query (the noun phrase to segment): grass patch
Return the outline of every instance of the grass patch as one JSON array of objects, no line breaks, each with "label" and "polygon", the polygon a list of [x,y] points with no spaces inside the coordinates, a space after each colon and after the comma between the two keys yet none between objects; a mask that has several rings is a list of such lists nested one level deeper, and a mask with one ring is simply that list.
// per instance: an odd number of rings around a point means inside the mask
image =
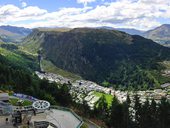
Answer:
[{"label": "grass patch", "polygon": [[112,102],[113,96],[108,94],[103,93],[94,91],[94,93],[93,94],[98,97],[102,97],[104,95],[108,104],[108,106],[111,106]]},{"label": "grass patch", "polygon": [[73,80],[77,80],[82,78],[81,77],[72,73],[66,71],[56,67],[52,62],[45,60],[43,60],[42,63],[42,68],[47,72],[55,73],[67,78],[69,78]]},{"label": "grass patch", "polygon": [[15,66],[20,66],[18,67],[26,68],[31,70],[32,69],[37,69],[38,67],[36,60],[36,59],[35,57],[30,55],[26,55],[26,54],[17,50],[11,51],[12,50],[8,50],[4,48],[2,48],[0,46],[0,54],[6,57],[10,62],[15,64]]},{"label": "grass patch", "polygon": [[83,128],[89,128],[87,124],[85,123],[80,127]]},{"label": "grass patch", "polygon": [[24,100],[23,105],[24,106],[28,106],[32,105],[32,102],[28,100]]},{"label": "grass patch", "polygon": [[[10,103],[14,106],[18,106],[18,104],[17,103],[19,99],[15,98],[10,98]],[[28,100],[24,100],[23,104],[21,105],[24,106],[28,106],[32,105],[32,102]]]},{"label": "grass patch", "polygon": [[37,39],[38,40],[33,40],[26,42],[25,42],[20,45],[23,45],[19,47],[22,51],[26,51],[33,54],[37,54],[37,53],[40,48],[41,42],[40,44],[41,40]]},{"label": "grass patch", "polygon": [[17,106],[17,101],[20,99],[14,98],[10,98],[10,102],[13,106]]}]

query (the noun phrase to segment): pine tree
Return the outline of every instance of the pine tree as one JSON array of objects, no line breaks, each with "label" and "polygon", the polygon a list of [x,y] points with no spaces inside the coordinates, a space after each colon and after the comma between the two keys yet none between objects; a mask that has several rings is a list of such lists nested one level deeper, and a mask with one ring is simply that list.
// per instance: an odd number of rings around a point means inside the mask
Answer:
[{"label": "pine tree", "polygon": [[141,128],[146,128],[150,127],[151,116],[150,111],[150,107],[148,106],[150,106],[148,98],[147,98],[143,105],[142,105],[141,109],[140,120],[139,124]]},{"label": "pine tree", "polygon": [[100,117],[100,118],[105,120],[106,116],[108,112],[108,104],[104,95],[99,99],[99,101],[97,103],[96,107],[98,114]]},{"label": "pine tree", "polygon": [[123,122],[123,128],[131,128],[132,126],[132,116],[130,112],[131,102],[129,95],[127,95],[127,99],[126,100],[123,104],[123,119],[122,124]]},{"label": "pine tree", "polygon": [[134,116],[136,128],[137,127],[141,126],[140,125],[141,111],[141,105],[140,100],[138,95],[136,94],[134,97],[134,108],[133,108],[135,112],[135,116]]},{"label": "pine tree", "polygon": [[122,119],[123,121],[123,110],[122,103],[121,105],[116,97],[115,95],[112,102],[111,110],[110,121],[110,126],[114,128],[123,128]]},{"label": "pine tree", "polygon": [[150,112],[149,113],[151,117],[150,124],[150,128],[159,128],[158,125],[159,120],[158,119],[158,109],[157,104],[154,99],[152,99],[151,103],[149,107],[150,107]]},{"label": "pine tree", "polygon": [[159,106],[158,113],[159,111],[158,116],[158,117],[160,124],[159,128],[170,128],[170,104],[167,100],[166,98],[162,98],[160,104],[157,106]]}]

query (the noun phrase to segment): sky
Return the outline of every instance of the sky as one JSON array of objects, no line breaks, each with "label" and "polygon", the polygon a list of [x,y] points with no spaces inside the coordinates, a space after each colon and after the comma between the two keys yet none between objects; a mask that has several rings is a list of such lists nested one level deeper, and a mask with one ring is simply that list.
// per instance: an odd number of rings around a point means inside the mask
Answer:
[{"label": "sky", "polygon": [[44,27],[67,27],[71,28],[80,27],[98,27],[105,26],[117,28],[132,28],[142,30],[147,30],[152,29],[163,24],[170,24],[170,0],[0,0],[0,25],[9,25],[25,27],[29,28]]}]

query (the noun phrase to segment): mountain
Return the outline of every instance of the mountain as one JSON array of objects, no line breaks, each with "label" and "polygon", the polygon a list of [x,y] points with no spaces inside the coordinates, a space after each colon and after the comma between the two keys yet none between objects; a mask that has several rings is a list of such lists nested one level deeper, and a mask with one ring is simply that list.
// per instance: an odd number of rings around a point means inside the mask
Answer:
[{"label": "mountain", "polygon": [[151,39],[161,44],[166,45],[170,44],[170,24],[165,24],[163,25],[162,25],[152,30],[150,30],[144,33],[144,37]]},{"label": "mountain", "polygon": [[69,88],[65,85],[61,86],[61,84],[57,83],[50,83],[46,80],[41,80],[35,73],[35,71],[39,70],[38,61],[37,57],[30,54],[25,53],[27,52],[22,52],[16,44],[12,43],[6,43],[0,42],[0,91],[3,92],[7,92],[12,94],[15,93],[20,93],[30,95],[35,97],[39,99],[46,100],[51,104],[55,105],[57,104],[62,106],[67,105],[71,103],[71,97],[69,93]]},{"label": "mountain", "polygon": [[[115,29],[120,31],[125,32],[131,35],[139,35],[149,39],[151,39],[156,42],[162,45],[166,46],[170,46],[170,24],[164,24],[160,26],[151,30],[145,31],[141,31],[136,29],[120,28],[115,28]],[[111,30],[110,27],[109,29]]]},{"label": "mountain", "polygon": [[18,46],[14,44],[10,43],[4,43],[0,42],[0,55],[2,56],[10,63],[16,68],[17,67],[21,68],[25,70],[25,69],[29,71],[39,70],[37,69],[39,69],[38,62],[37,58],[31,55],[25,53],[19,50]]},{"label": "mountain", "polygon": [[144,32],[144,31],[139,30],[131,28],[116,28],[105,26],[101,26],[103,27],[97,27],[97,29],[105,29],[112,30],[116,30],[120,31],[125,32],[131,35],[141,35],[142,36]]},{"label": "mountain", "polygon": [[145,31],[141,31],[136,29],[124,28],[116,28],[116,30],[122,31],[127,33],[131,35],[141,35],[142,36],[144,32]]},{"label": "mountain", "polygon": [[170,59],[170,49],[162,46],[152,41],[153,40],[146,39],[140,36],[127,34],[127,33],[114,30],[103,29],[81,28],[74,29],[62,32],[60,31],[43,31],[36,29],[27,37],[22,45],[27,51],[34,53],[41,52],[42,56],[46,59],[50,61],[58,67],[67,71],[75,73],[81,76],[86,79],[102,83],[106,81],[112,86],[135,87],[139,86],[143,87],[150,86],[148,87],[158,86],[166,80],[170,81],[170,79],[162,78],[160,71],[165,68],[161,66],[160,62]]},{"label": "mountain", "polygon": [[23,38],[30,34],[32,31],[31,29],[26,28],[22,27],[8,26],[0,26],[0,35],[1,39],[5,42],[15,42],[13,43],[17,42],[21,42]]},{"label": "mountain", "polygon": [[3,42],[1,38],[0,36],[0,42]]},{"label": "mountain", "polygon": [[10,43],[6,43],[0,42],[0,81],[1,85],[0,86],[0,90],[9,90],[19,92],[28,92],[28,88],[30,88],[33,84],[33,80],[34,82],[33,76],[36,80],[36,78],[33,74],[34,71],[39,69],[37,58],[31,55],[26,54],[18,49],[18,46],[15,44]]}]

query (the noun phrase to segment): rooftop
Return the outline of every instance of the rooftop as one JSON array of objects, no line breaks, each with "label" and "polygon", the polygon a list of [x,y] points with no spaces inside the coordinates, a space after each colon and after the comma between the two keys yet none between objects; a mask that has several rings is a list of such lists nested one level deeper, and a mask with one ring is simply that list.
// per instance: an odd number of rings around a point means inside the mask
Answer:
[{"label": "rooftop", "polygon": [[[82,124],[83,123],[80,117],[76,115],[73,111],[67,108],[60,107],[54,106],[50,108],[51,109],[41,111],[37,111],[35,115],[34,114],[34,113],[30,111],[25,113],[22,113],[22,123],[18,125],[21,126],[27,126],[29,120],[29,127],[31,128],[35,128],[35,125],[43,126],[45,125],[49,125],[46,127],[59,128],[80,128],[80,127]],[[15,128],[12,121],[15,118],[11,116],[13,115],[2,115],[4,116],[0,116],[0,128]],[[8,118],[8,121],[6,121],[6,118]]]},{"label": "rooftop", "polygon": [[[17,128],[13,126],[28,126],[29,124],[29,128],[37,128],[36,126],[42,127],[45,128],[51,127],[52,128],[80,128],[83,122],[81,118],[75,113],[71,109],[63,107],[56,106],[52,106],[48,105],[48,107],[45,107],[41,109],[40,108],[36,108],[38,103],[43,106],[47,104],[45,101],[37,100],[31,105],[33,106],[13,106],[9,103],[4,103],[6,102],[1,101],[0,118],[0,128]],[[23,98],[25,96],[21,95],[15,95]],[[4,94],[1,96],[7,96],[9,95]],[[32,99],[33,98],[29,99],[32,100]]]},{"label": "rooftop", "polygon": [[52,110],[47,110],[43,113],[37,114],[37,115],[32,117],[31,122],[35,122],[46,121],[53,124],[58,128],[77,128],[81,125],[82,121],[70,111],[64,110],[54,109],[50,109]]}]

